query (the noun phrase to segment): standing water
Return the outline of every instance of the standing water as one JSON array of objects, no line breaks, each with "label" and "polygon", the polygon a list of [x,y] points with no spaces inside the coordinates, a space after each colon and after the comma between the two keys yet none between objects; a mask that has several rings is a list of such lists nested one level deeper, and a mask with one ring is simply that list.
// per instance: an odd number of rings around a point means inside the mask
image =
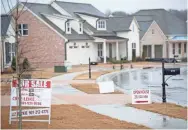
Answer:
[{"label": "standing water", "polygon": [[[162,69],[160,68],[154,68],[152,69],[145,69],[132,71],[121,73],[113,78],[114,83],[125,91],[125,92],[130,93],[132,89],[150,89],[152,94],[152,101],[161,102],[162,100]],[[171,76],[165,76],[165,79],[168,79],[166,83],[169,85],[167,86],[166,87],[166,94],[167,102],[175,103],[183,106],[187,106],[187,69],[186,67],[182,67],[181,69],[180,67],[180,75],[172,76],[173,77],[169,78]]]}]

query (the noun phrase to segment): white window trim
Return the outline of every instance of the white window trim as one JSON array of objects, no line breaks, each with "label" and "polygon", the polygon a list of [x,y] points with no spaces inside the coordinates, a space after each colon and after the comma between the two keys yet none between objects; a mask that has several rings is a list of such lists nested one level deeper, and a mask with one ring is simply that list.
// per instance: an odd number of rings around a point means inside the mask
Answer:
[{"label": "white window trim", "polygon": [[15,58],[15,51],[13,51],[13,47],[12,49],[13,45],[15,45],[15,43],[13,43],[5,42],[4,44],[10,44],[10,48],[9,52],[10,56],[10,62],[8,63],[6,63],[6,48],[5,47],[6,45],[4,47],[4,61],[5,65],[10,65],[12,62],[14,56]]},{"label": "white window trim", "polygon": [[136,49],[136,43],[132,43],[132,49]]},{"label": "white window trim", "polygon": [[[106,30],[106,20],[100,20],[98,21],[97,22],[97,30]],[[101,26],[104,21],[104,27],[101,28],[100,26]]]},{"label": "white window trim", "polygon": [[[28,36],[29,32],[28,28],[26,29],[23,28],[23,25],[25,24],[17,24],[19,25],[17,26],[21,25],[21,29],[20,30],[18,26],[18,30],[20,32],[21,30],[21,34],[19,35],[24,36]],[[26,35],[23,34],[23,31],[26,30],[28,31],[28,34]],[[27,26],[29,25],[27,24],[26,24]]]},{"label": "white window trim", "polygon": [[83,34],[83,23],[81,22],[79,22],[79,34]]},{"label": "white window trim", "polygon": [[[102,57],[103,55],[103,44],[98,44],[98,55],[97,53],[98,57]],[[100,49],[100,47],[101,47],[101,48]]]},{"label": "white window trim", "polygon": [[[66,22],[66,34],[71,34],[71,23],[70,22]],[[69,27],[69,32],[68,30]],[[68,27],[68,25],[69,25],[69,26]]]}]

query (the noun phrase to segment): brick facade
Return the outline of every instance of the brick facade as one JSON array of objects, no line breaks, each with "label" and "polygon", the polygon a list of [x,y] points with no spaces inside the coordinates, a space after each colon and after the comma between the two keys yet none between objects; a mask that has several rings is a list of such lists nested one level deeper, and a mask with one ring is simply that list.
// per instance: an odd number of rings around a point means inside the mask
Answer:
[{"label": "brick facade", "polygon": [[19,39],[20,41],[20,47],[21,51],[20,51],[24,57],[27,57],[32,67],[39,67],[41,68],[52,67],[55,65],[62,65],[64,61],[64,46],[65,40],[53,30],[44,23],[30,12],[28,11],[27,11],[23,14],[22,14],[18,21],[19,24],[28,24],[28,36],[23,36]]}]

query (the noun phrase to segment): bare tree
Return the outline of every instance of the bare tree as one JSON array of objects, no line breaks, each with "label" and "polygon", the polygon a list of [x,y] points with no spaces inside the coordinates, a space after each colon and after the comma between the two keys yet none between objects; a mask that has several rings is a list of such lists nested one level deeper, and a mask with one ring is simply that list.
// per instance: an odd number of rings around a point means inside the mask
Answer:
[{"label": "bare tree", "polygon": [[105,14],[108,18],[112,13],[110,9],[109,9],[105,11]]},{"label": "bare tree", "polygon": [[187,9],[183,10],[179,10],[171,9],[167,11],[169,12],[177,17],[182,20],[186,22],[187,20]]},{"label": "bare tree", "polygon": [[[19,129],[22,129],[22,113],[21,96],[21,82],[22,74],[26,71],[30,69],[28,68],[24,68],[23,66],[24,52],[23,50],[24,46],[22,47],[20,46],[21,44],[20,40],[22,40],[18,37],[22,36],[19,33],[19,27],[18,29],[19,23],[19,21],[18,21],[21,16],[22,15],[26,12],[29,7],[26,8],[26,3],[27,5],[28,0],[25,1],[24,4],[22,3],[18,0],[16,2],[16,6],[15,4],[14,8],[11,0],[7,0],[7,4],[10,11],[8,12],[5,5],[4,0],[1,0],[1,3],[5,13],[9,15],[10,15],[11,19],[10,26],[11,24],[13,31],[14,29],[14,33],[9,32],[9,34],[10,36],[15,38],[15,42],[16,64],[16,78],[18,82],[18,93],[19,101],[18,99],[19,109]],[[31,49],[30,51],[32,51]]]},{"label": "bare tree", "polygon": [[111,14],[114,16],[121,17],[126,16],[130,15],[129,14],[123,11],[115,11]]}]

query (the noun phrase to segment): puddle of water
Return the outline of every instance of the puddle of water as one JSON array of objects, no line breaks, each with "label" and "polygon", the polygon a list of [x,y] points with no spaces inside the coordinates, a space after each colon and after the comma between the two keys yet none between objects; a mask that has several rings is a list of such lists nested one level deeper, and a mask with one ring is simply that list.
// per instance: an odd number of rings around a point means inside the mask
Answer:
[{"label": "puddle of water", "polygon": [[[162,79],[161,68],[157,68],[153,69],[150,69],[138,70],[130,72],[125,72],[115,76],[112,80],[113,80],[115,84],[129,93],[132,89],[149,88],[150,88],[152,95],[154,95],[158,97],[156,98],[161,98],[162,90],[162,85],[161,87],[162,81]],[[172,101],[184,106],[187,106],[188,102],[187,101],[187,68],[180,68],[181,75],[174,76],[167,81],[167,84],[170,86],[166,86],[167,100]],[[169,76],[165,76],[166,80]]]},{"label": "puddle of water", "polygon": [[171,118],[167,116],[164,116],[159,114],[153,113],[146,111],[141,110],[130,107],[129,107],[122,105],[97,105],[93,106],[81,106],[83,107],[98,113],[101,114],[115,118],[121,120],[138,124],[144,125],[150,128],[157,129],[186,129],[187,127],[187,121],[180,119],[175,118]]}]

